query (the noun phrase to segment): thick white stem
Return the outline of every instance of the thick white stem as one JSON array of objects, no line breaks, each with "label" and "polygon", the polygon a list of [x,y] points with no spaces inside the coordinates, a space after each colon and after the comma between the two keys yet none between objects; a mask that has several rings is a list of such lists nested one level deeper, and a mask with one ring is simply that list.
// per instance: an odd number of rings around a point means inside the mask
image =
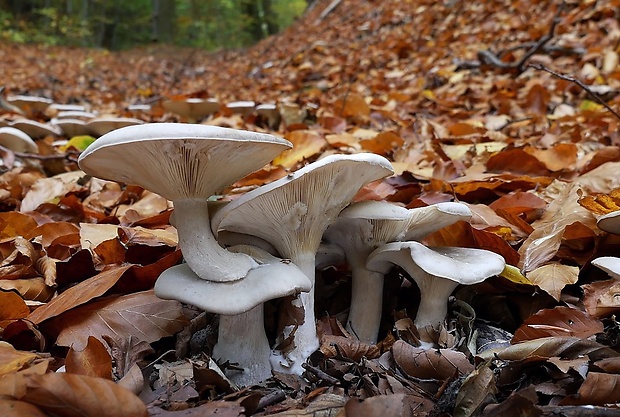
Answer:
[{"label": "thick white stem", "polygon": [[412,276],[418,285],[420,292],[421,299],[417,314],[414,323],[418,329],[427,326],[431,326],[437,330],[446,318],[447,312],[447,303],[450,295],[459,284],[455,282],[447,279],[433,276],[422,271],[416,276]]},{"label": "thick white stem", "polygon": [[383,291],[384,274],[368,270],[363,266],[352,266],[352,295],[350,308],[347,325],[347,330],[359,338],[361,342],[376,344],[381,319]]},{"label": "thick white stem", "polygon": [[249,270],[259,265],[249,256],[241,253],[232,253],[221,247],[213,235],[210,225],[207,202],[203,199],[174,200],[175,215],[175,222],[179,239],[179,245],[185,259],[189,266],[199,277],[211,281],[221,282],[238,280],[244,278]]},{"label": "thick white stem", "polygon": [[[311,281],[313,285],[312,289],[306,293],[302,293],[294,300],[293,305],[304,308],[304,323],[298,326],[293,337],[294,347],[281,356],[274,356],[272,363],[273,368],[278,371],[300,375],[304,372],[302,364],[305,363],[309,356],[318,349],[319,343],[316,328],[314,308],[315,286],[315,253],[303,253],[292,260],[306,275]],[[288,337],[294,329],[294,326],[287,326],[284,330],[284,337]]]},{"label": "thick white stem", "polygon": [[244,313],[232,316],[220,315],[218,341],[213,350],[213,357],[221,361],[228,361],[238,363],[240,367],[244,368],[244,372],[230,372],[227,376],[239,386],[246,386],[256,384],[272,376],[271,367],[269,360],[271,351],[264,329],[263,304],[260,305]]}]

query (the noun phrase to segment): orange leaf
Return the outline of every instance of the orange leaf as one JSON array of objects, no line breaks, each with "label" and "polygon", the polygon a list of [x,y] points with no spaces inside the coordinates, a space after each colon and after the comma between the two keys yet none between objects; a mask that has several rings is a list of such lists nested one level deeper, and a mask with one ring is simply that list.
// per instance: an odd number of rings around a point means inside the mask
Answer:
[{"label": "orange leaf", "polygon": [[70,348],[65,361],[66,371],[70,373],[102,378],[111,379],[112,375],[112,359],[105,346],[99,340],[92,336],[89,336],[86,346],[81,350]]},{"label": "orange leaf", "polygon": [[395,149],[401,147],[404,143],[401,137],[392,132],[382,132],[375,136],[374,138],[365,140],[360,140],[360,145],[364,150],[385,156],[391,152]]},{"label": "orange leaf", "polygon": [[335,112],[344,117],[352,117],[356,118],[369,116],[370,112],[370,109],[363,97],[358,94],[354,93],[349,93],[341,99],[337,100],[333,107]]},{"label": "orange leaf", "polygon": [[323,136],[314,131],[306,130],[295,130],[285,135],[285,138],[293,144],[293,148],[285,151],[272,161],[274,165],[280,165],[285,168],[292,169],[305,160],[314,157],[325,149],[327,145],[327,143]]},{"label": "orange leaf", "polygon": [[565,397],[560,404],[578,404],[599,405],[616,403],[620,401],[620,375],[594,372],[589,372],[585,380],[580,387],[576,396]]},{"label": "orange leaf", "polygon": [[31,417],[48,417],[48,414],[44,412],[36,406],[26,402],[13,400],[4,399],[0,399],[0,414],[4,417],[22,417],[26,416]]},{"label": "orange leaf", "polygon": [[38,226],[36,221],[32,216],[18,212],[12,211],[0,213],[0,238],[3,239],[8,237],[25,236]]},{"label": "orange leaf", "polygon": [[583,311],[572,308],[561,306],[550,309],[544,309],[531,316],[519,327],[515,333],[511,343],[518,343],[526,340],[530,340],[550,336],[573,336],[583,338],[587,338],[595,334],[604,332],[603,324],[598,320]]},{"label": "orange leaf", "polygon": [[28,320],[38,324],[46,320],[57,316],[73,308],[102,295],[112,287],[132,265],[126,265],[124,266],[114,267],[98,274],[65,291],[57,297],[45,305],[38,308],[28,316]]},{"label": "orange leaf", "polygon": [[27,393],[20,399],[35,405],[46,412],[65,417],[147,417],[148,413],[145,404],[134,394],[109,380],[87,376],[64,373],[49,373],[42,375],[32,375],[27,378]]},{"label": "orange leaf", "polygon": [[21,296],[12,291],[0,291],[0,328],[4,328],[11,322],[26,317],[30,311]]},{"label": "orange leaf", "polygon": [[567,285],[576,283],[578,279],[579,269],[580,268],[554,263],[542,266],[526,274],[526,276],[531,282],[539,287],[549,294],[558,301],[559,301],[562,289]]}]

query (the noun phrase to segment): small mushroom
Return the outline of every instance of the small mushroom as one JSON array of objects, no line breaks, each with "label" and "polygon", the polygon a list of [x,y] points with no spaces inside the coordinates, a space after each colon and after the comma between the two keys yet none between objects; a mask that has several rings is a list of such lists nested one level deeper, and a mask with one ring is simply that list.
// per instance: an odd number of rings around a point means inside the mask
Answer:
[{"label": "small mushroom", "polygon": [[103,116],[91,119],[85,124],[91,135],[98,137],[113,131],[114,130],[129,126],[140,125],[144,123],[142,120],[133,118]]},{"label": "small mushroom", "polygon": [[162,273],[155,284],[155,293],[161,298],[177,300],[194,305],[206,311],[220,314],[218,341],[213,350],[213,357],[218,360],[236,363],[243,368],[243,372],[236,372],[229,377],[238,385],[252,385],[271,377],[271,350],[264,328],[263,303],[269,300],[299,293],[310,290],[311,283],[308,277],[292,263],[286,263],[257,248],[241,245],[230,249],[246,253],[258,261],[259,266],[249,271],[245,278],[234,282],[212,282],[201,279],[185,264],[172,267]]},{"label": "small mushroom", "polygon": [[609,233],[616,234],[620,235],[620,211],[615,211],[604,215],[599,218],[597,222],[597,225],[600,229]]},{"label": "small mushroom", "polygon": [[50,99],[45,97],[32,96],[24,95],[15,95],[11,96],[7,96],[6,100],[13,105],[18,107],[23,110],[26,110],[32,112],[43,112],[54,102]]},{"label": "small mushroom", "polygon": [[597,267],[601,269],[607,273],[613,278],[620,281],[620,258],[616,257],[600,257],[595,259],[591,263]]},{"label": "small mushroom", "polygon": [[386,243],[371,253],[368,259],[367,269],[385,273],[394,264],[403,268],[416,283],[420,291],[421,300],[414,323],[420,331],[427,326],[437,329],[443,324],[447,314],[447,301],[449,296],[459,284],[469,285],[479,283],[490,277],[501,273],[505,266],[505,261],[502,256],[489,251],[480,249],[449,247],[436,247],[430,248],[416,241]]},{"label": "small mushroom", "polygon": [[327,229],[324,236],[327,241],[342,246],[352,273],[352,287],[351,302],[347,324],[347,329],[362,341],[368,343],[376,343],[380,325],[383,293],[384,273],[369,270],[366,266],[367,259],[373,250],[388,242],[420,239],[433,232],[460,220],[468,220],[472,213],[466,205],[458,203],[440,203],[432,206],[409,209],[382,201],[366,201],[353,204],[342,211],[335,222]]},{"label": "small mushroom", "polygon": [[78,161],[80,168],[88,174],[101,178],[140,186],[173,201],[180,248],[191,269],[199,276],[210,281],[234,281],[245,277],[248,271],[257,265],[249,255],[232,253],[221,247],[215,239],[211,231],[207,198],[251,172],[262,167],[283,150],[291,147],[290,142],[270,135],[211,126],[173,123],[153,123],[139,126],[130,126],[113,131],[97,140],[82,153]]},{"label": "small mushroom", "polygon": [[12,127],[0,127],[0,145],[15,152],[23,152],[36,154],[39,152],[36,143],[27,134],[20,130]]},{"label": "small mushroom", "polygon": [[[303,270],[314,285],[316,254],[325,230],[363,185],[390,175],[394,172],[388,160],[376,154],[361,153],[352,155],[330,155],[301,169],[294,173],[251,191],[222,207],[214,216],[212,226],[215,233],[225,230],[255,235],[271,243],[282,257],[289,259]],[[301,365],[318,347],[314,309],[314,287],[310,292],[301,294],[294,304],[304,309],[304,321],[296,328],[288,325],[283,336],[287,337],[294,331],[294,345],[285,355],[282,361],[273,364],[278,370],[300,374],[304,371]]]},{"label": "small mushroom", "polygon": [[260,116],[266,120],[268,126],[273,129],[277,128],[280,123],[281,119],[280,113],[278,109],[276,104],[272,103],[264,103],[257,106],[255,110],[256,114]]},{"label": "small mushroom", "polygon": [[254,110],[257,104],[253,101],[237,101],[231,102],[226,104],[226,108],[232,113],[237,114],[244,116],[251,114]]},{"label": "small mushroom", "polygon": [[62,132],[56,127],[46,123],[42,123],[32,120],[19,118],[10,123],[10,126],[20,130],[27,134],[32,138],[36,139],[44,137],[49,135],[54,136],[60,135]]},{"label": "small mushroom", "polygon": [[213,98],[206,99],[196,98],[185,98],[187,99],[177,100],[172,99],[168,100],[165,100],[162,104],[165,110],[178,115],[192,121],[196,121],[209,116],[217,112],[220,108],[220,104],[218,100]]}]

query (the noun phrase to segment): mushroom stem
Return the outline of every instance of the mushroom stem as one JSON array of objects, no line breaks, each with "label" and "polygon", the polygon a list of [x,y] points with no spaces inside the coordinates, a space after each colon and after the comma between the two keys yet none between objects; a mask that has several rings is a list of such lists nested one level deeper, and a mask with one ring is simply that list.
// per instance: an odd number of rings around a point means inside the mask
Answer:
[{"label": "mushroom stem", "polygon": [[252,385],[271,377],[271,366],[269,360],[271,349],[264,328],[263,305],[262,303],[246,312],[236,315],[220,315],[218,335],[218,341],[213,349],[213,357],[223,361],[229,360],[238,363],[245,371],[229,375],[229,378],[239,386]]},{"label": "mushroom stem", "polygon": [[318,349],[319,345],[319,341],[316,328],[314,308],[315,286],[315,253],[304,253],[291,260],[301,270],[305,273],[312,283],[312,289],[306,293],[300,293],[293,303],[294,307],[302,307],[304,310],[304,322],[295,328],[294,324],[284,327],[284,338],[288,338],[295,329],[293,340],[295,345],[291,350],[283,352],[283,357],[275,357],[272,363],[273,368],[278,371],[300,375],[304,372],[302,365],[312,353]]},{"label": "mushroom stem", "polygon": [[412,275],[419,288],[421,300],[414,323],[419,330],[427,326],[432,326],[435,330],[445,321],[447,314],[447,302],[450,295],[459,284],[451,280],[432,275],[424,271],[420,268],[416,266],[416,274]]},{"label": "mushroom stem", "polygon": [[217,282],[234,281],[244,278],[249,270],[259,265],[249,256],[242,253],[236,253],[230,252],[220,246],[212,233],[208,211],[207,199],[187,199],[174,201],[175,215],[175,222],[179,238],[179,245],[185,259],[189,266],[200,278]]},{"label": "mushroom stem", "polygon": [[352,296],[350,309],[346,328],[350,332],[354,334],[360,341],[374,344],[377,340],[381,318],[383,293],[384,273],[371,271],[361,265],[359,266],[352,266]]}]

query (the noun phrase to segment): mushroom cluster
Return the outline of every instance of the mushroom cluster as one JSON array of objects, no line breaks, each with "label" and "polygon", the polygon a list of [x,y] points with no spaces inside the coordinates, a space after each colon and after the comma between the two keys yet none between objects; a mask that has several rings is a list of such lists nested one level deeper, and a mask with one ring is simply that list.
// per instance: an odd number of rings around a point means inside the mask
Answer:
[{"label": "mushroom cluster", "polygon": [[[158,297],[178,300],[220,315],[218,341],[212,353],[215,359],[237,363],[243,371],[229,375],[238,385],[250,385],[268,378],[273,370],[298,374],[303,372],[302,365],[319,346],[314,314],[315,268],[345,255],[352,270],[353,286],[348,328],[364,342],[376,343],[381,315],[383,276],[393,263],[402,266],[420,286],[423,298],[415,324],[438,326],[447,314],[447,298],[458,284],[478,282],[502,271],[505,262],[500,256],[481,250],[457,248],[428,248],[417,241],[436,230],[460,220],[468,220],[472,213],[461,203],[442,203],[423,208],[407,209],[391,203],[370,201],[351,204],[352,199],[364,185],[394,174],[387,158],[369,153],[327,156],[281,179],[255,189],[228,203],[216,205],[208,199],[219,191],[266,164],[291,145],[288,141],[270,135],[198,124],[154,123],[121,128],[105,134],[88,147],[79,158],[79,166],[87,174],[114,181],[140,186],[173,201],[175,211],[172,220],[178,232],[179,243],[185,262],[162,273],[154,286]],[[293,306],[302,310],[301,320],[286,325],[278,340],[282,350],[272,350],[266,335],[263,320],[263,302],[285,296],[294,296]],[[451,270],[458,278],[448,277],[443,270]],[[441,285],[441,290],[427,290]]]}]

